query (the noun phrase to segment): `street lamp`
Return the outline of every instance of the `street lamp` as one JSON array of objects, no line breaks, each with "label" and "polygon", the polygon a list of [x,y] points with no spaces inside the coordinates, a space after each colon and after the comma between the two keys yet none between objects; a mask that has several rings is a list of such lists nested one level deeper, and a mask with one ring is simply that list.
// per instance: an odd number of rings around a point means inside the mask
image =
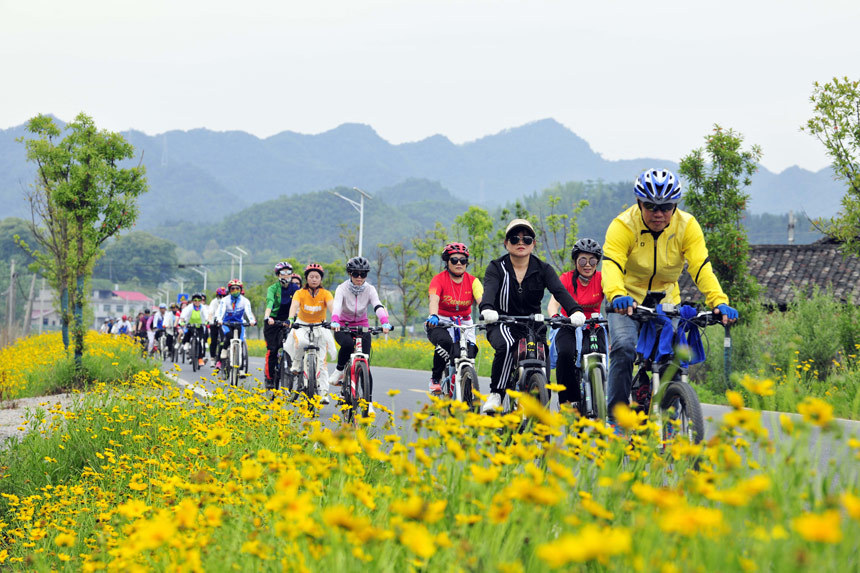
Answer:
[{"label": "street lamp", "polygon": [[158,293],[160,297],[163,297],[165,304],[169,304],[170,300],[169,299],[169,290],[162,289],[158,289],[157,293]]},{"label": "street lamp", "polygon": [[364,204],[364,198],[371,199],[373,198],[367,193],[353,186],[353,190],[359,193],[360,197],[359,201],[357,202],[344,196],[336,191],[329,191],[334,195],[346,201],[358,211],[360,216],[358,244],[358,257],[362,256],[363,236]]},{"label": "street lamp", "polygon": [[[189,267],[194,271],[201,275],[203,278],[203,291],[205,292],[207,289],[207,282],[208,268],[201,265],[198,267]],[[203,269],[202,271],[198,269]]]},{"label": "street lamp", "polygon": [[221,249],[222,252],[224,252],[232,257],[231,264],[231,280],[233,277],[234,261],[238,260],[239,264],[239,280],[242,281],[243,269],[243,264],[242,260],[244,255],[248,256],[248,253],[239,247],[235,246],[231,248],[234,248],[242,254],[237,255],[225,249]]}]

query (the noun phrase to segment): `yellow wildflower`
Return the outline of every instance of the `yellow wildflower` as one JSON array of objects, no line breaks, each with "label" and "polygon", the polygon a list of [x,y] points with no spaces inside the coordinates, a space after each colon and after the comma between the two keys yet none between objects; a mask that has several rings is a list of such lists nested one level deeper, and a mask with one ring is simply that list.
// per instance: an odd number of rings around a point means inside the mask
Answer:
[{"label": "yellow wildflower", "polygon": [[841,502],[847,513],[852,519],[860,520],[860,497],[854,495],[850,492],[845,492],[840,497]]},{"label": "yellow wildflower", "polygon": [[571,563],[581,563],[597,559],[601,564],[607,564],[609,557],[630,552],[632,543],[630,531],[624,528],[599,527],[589,524],[582,528],[578,534],[565,534],[555,541],[538,546],[537,553],[539,558],[553,568],[562,567]]},{"label": "yellow wildflower", "polygon": [[839,543],[843,537],[841,529],[840,518],[840,513],[836,510],[828,510],[821,514],[807,513],[799,517],[792,520],[792,526],[805,540],[810,541],[826,543]]},{"label": "yellow wildflower", "polygon": [[727,390],[725,394],[730,406],[734,408],[739,410],[744,408],[744,403],[742,395],[739,392],[731,390]]},{"label": "yellow wildflower", "polygon": [[833,414],[833,407],[829,404],[818,398],[810,397],[806,397],[798,406],[798,411],[803,417],[806,422],[811,423],[820,427],[825,427],[834,419]]},{"label": "yellow wildflower", "polygon": [[775,395],[774,385],[775,387],[774,381],[770,379],[760,380],[753,378],[749,375],[745,375],[740,384],[750,392],[750,393],[765,397]]}]

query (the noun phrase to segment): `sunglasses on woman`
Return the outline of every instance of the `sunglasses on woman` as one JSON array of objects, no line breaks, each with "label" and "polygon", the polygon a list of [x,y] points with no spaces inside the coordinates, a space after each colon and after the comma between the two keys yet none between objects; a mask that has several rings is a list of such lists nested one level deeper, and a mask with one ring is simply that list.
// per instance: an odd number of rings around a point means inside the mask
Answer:
[{"label": "sunglasses on woman", "polygon": [[467,258],[453,258],[453,257],[449,259],[452,264],[455,265],[468,265],[468,261],[469,262]]},{"label": "sunglasses on woman", "polygon": [[588,258],[584,257],[577,258],[577,263],[582,266],[589,266],[593,267],[597,265],[598,261],[595,257]]},{"label": "sunglasses on woman", "polygon": [[359,278],[366,278],[368,274],[368,271],[353,271],[350,273],[352,277]]},{"label": "sunglasses on woman", "polygon": [[675,207],[675,205],[671,203],[659,204],[648,202],[643,202],[642,205],[646,210],[653,212],[655,211],[668,212],[672,211]]},{"label": "sunglasses on woman", "polygon": [[512,236],[507,240],[513,245],[518,245],[521,241],[525,245],[530,245],[534,242],[534,238],[530,236],[522,236],[524,237],[516,236]]}]

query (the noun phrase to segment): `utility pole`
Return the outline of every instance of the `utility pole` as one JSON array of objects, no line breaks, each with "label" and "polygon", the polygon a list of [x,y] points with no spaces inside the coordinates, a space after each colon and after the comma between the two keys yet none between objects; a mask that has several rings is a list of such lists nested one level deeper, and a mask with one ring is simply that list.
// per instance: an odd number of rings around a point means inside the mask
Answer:
[{"label": "utility pole", "polygon": [[24,337],[28,336],[30,331],[32,318],[32,313],[35,293],[36,275],[34,272],[31,282],[28,299],[24,320],[23,331],[23,335]]},{"label": "utility pole", "polygon": [[41,282],[41,286],[39,296],[40,319],[38,324],[39,328],[38,330],[39,334],[42,334],[43,330],[44,317],[45,313],[45,308],[44,301],[42,296],[45,290],[46,285],[44,276]]},{"label": "utility pole", "polygon": [[363,236],[364,206],[364,198],[372,199],[372,196],[354,186],[353,190],[359,193],[360,197],[359,202],[350,199],[335,191],[329,191],[334,195],[346,201],[359,213],[360,219],[359,224],[358,247],[358,257],[362,256]]},{"label": "utility pole", "polygon": [[14,328],[15,296],[15,280],[16,276],[15,271],[15,259],[11,259],[10,264],[11,271],[10,274],[10,281],[8,301],[7,330],[7,343],[11,344],[14,339],[13,326]]},{"label": "utility pole", "polygon": [[793,211],[789,211],[788,228],[788,244],[790,245],[794,244],[795,236],[794,238],[796,221]]}]

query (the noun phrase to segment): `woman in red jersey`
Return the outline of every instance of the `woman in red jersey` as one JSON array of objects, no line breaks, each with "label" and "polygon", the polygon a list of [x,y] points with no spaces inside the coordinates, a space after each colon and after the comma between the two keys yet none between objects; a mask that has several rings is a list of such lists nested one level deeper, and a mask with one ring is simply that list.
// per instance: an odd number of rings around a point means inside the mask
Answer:
[{"label": "woman in red jersey", "polygon": [[[454,350],[453,329],[437,327],[440,316],[459,324],[472,325],[472,304],[480,304],[483,291],[483,287],[479,279],[466,272],[469,261],[469,250],[463,243],[449,243],[443,250],[441,257],[447,269],[435,276],[429,286],[429,315],[426,321],[427,336],[435,347],[432,373],[429,388],[431,392],[437,394],[441,392],[440,382],[448,362],[449,357]],[[473,358],[477,353],[474,329],[464,331],[469,347],[469,353]]]},{"label": "woman in red jersey", "polygon": [[[575,270],[564,273],[559,277],[562,283],[577,303],[581,305],[587,319],[599,313],[604,297],[601,284],[601,273],[596,269],[602,257],[602,248],[598,242],[589,238],[583,238],[576,242],[570,254],[575,265]],[[558,358],[556,364],[557,382],[566,388],[559,393],[559,404],[579,401],[581,397],[580,386],[580,369],[577,365],[578,348],[576,330],[568,327],[558,329],[554,343],[558,352]],[[553,296],[548,305],[549,315],[556,315],[560,312],[567,315]],[[602,342],[606,339],[601,336],[597,338]]]}]

